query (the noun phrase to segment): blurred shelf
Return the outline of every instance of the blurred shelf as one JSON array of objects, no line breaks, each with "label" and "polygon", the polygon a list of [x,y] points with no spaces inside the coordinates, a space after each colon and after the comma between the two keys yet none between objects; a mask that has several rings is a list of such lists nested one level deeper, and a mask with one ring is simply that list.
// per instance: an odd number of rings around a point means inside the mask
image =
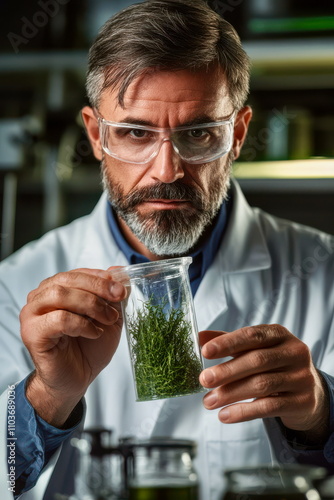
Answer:
[{"label": "blurred shelf", "polygon": [[249,19],[248,29],[253,34],[265,36],[275,33],[279,35],[290,33],[294,33],[307,32],[311,34],[313,32],[332,32],[334,28],[334,16],[327,13],[327,15],[297,15],[285,17],[259,17],[256,15]]},{"label": "blurred shelf", "polygon": [[308,89],[312,90],[317,89],[334,89],[334,69],[332,74],[319,71],[314,74],[306,74],[302,72],[298,74],[252,74],[251,85],[252,90],[289,90]]},{"label": "blurred shelf", "polygon": [[[93,194],[102,192],[102,187],[100,175],[99,166],[93,165],[90,172],[86,169],[75,173],[71,178],[63,180],[58,179],[61,193],[76,194]],[[29,196],[37,196],[44,195],[45,190],[45,186],[42,179],[35,179],[28,176],[24,176],[19,173],[18,182],[18,190],[19,194],[23,194]],[[3,171],[0,171],[0,196],[3,190],[2,175]]]},{"label": "blurred shelf", "polygon": [[313,158],[304,160],[269,161],[257,162],[245,162],[235,163],[233,174],[243,188],[248,191],[280,191],[291,192],[295,191],[300,192],[330,192],[334,193],[334,159]]},{"label": "blurred shelf", "polygon": [[292,39],[278,40],[246,41],[242,45],[251,59],[254,69],[262,68],[281,67],[285,68],[290,67],[294,68],[301,67],[315,68],[324,67],[328,69],[334,62],[334,37],[327,37],[325,38],[312,38]]},{"label": "blurred shelf", "polygon": [[[275,67],[302,66],[316,68],[320,66],[329,69],[334,62],[334,37],[327,37],[325,38],[311,38],[255,41],[244,41],[243,46],[250,57],[255,69],[265,67]],[[0,54],[0,72],[12,72],[61,69],[85,69],[87,62],[88,51],[84,50],[76,51],[59,51],[31,52],[15,54],[7,53]]]},{"label": "blurred shelf", "polygon": [[249,162],[236,162],[234,169],[235,176],[239,178],[259,178],[282,179],[303,179],[334,178],[334,159],[322,158],[313,158],[309,159],[273,161]]},{"label": "blurred shelf", "polygon": [[45,52],[35,52],[16,54],[0,54],[0,72],[28,72],[58,70],[86,70],[88,51],[61,51],[57,52],[49,51]]},{"label": "blurred shelf", "polygon": [[334,178],[326,179],[266,179],[262,178],[258,179],[252,179],[238,178],[235,176],[243,191],[250,193],[279,193],[286,194],[290,193],[311,194],[315,194],[319,193],[326,194],[334,195]]}]

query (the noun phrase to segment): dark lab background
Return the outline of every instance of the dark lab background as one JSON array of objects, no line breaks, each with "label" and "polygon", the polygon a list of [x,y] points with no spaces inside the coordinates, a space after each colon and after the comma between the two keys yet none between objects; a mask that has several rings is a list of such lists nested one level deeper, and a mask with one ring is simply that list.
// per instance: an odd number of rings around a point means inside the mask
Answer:
[{"label": "dark lab background", "polygon": [[[101,192],[98,163],[94,160],[80,120],[80,109],[86,102],[84,83],[88,48],[105,20],[120,9],[135,2],[124,0],[68,0],[8,1],[0,0],[0,162],[1,258],[52,228],[66,223],[89,212],[98,200]],[[252,61],[251,95],[249,101],[254,111],[254,119],[241,157],[235,167],[235,173],[250,203],[277,215],[334,233],[334,4],[325,0],[281,0],[277,3],[270,0],[209,0],[206,2],[235,26]]]}]

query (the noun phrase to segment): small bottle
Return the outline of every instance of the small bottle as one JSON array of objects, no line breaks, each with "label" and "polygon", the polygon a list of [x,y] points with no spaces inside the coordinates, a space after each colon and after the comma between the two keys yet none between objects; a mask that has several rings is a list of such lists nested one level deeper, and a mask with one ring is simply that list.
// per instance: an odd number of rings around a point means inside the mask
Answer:
[{"label": "small bottle", "polygon": [[196,445],[193,441],[168,438],[161,438],[157,437],[146,440],[138,440],[132,439],[124,440],[121,446],[127,448],[128,462],[127,468],[128,474],[128,496],[129,500],[198,500],[198,480],[197,475],[193,467],[193,460],[195,453]]},{"label": "small bottle", "polygon": [[113,280],[122,282],[127,288],[127,298],[122,303],[123,316],[126,329],[136,393],[137,401],[144,401],[169,398],[201,392],[205,390],[199,383],[199,376],[203,368],[202,360],[198,343],[198,334],[188,273],[188,267],[192,261],[192,257],[182,257],[123,267],[112,272]]},{"label": "small bottle", "polygon": [[253,467],[225,471],[226,487],[225,493],[221,500],[321,500],[320,496],[313,484],[314,481],[323,477],[326,473],[325,469],[305,466],[293,465],[285,465],[283,466],[262,466],[257,468]]}]

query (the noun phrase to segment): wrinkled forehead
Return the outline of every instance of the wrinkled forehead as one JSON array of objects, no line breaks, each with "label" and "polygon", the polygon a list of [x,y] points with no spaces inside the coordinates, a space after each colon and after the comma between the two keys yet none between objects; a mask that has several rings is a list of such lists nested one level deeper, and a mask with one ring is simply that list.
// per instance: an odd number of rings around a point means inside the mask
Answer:
[{"label": "wrinkled forehead", "polygon": [[229,97],[226,78],[222,72],[215,68],[207,70],[193,71],[188,70],[170,71],[149,71],[142,74],[131,82],[124,96],[124,106],[120,106],[118,99],[118,89],[106,89],[102,95],[100,105],[100,110],[107,119],[118,121],[123,121],[128,115],[142,119],[149,118],[153,124],[163,126],[177,126],[190,119],[195,118],[201,114],[209,116],[214,120],[221,119],[232,113],[233,107]]}]

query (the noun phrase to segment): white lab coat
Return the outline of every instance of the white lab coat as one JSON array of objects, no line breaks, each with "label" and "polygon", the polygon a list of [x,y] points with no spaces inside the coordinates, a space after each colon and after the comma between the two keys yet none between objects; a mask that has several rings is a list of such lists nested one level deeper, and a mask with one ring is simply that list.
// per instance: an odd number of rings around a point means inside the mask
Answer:
[{"label": "white lab coat", "polygon": [[[333,321],[334,301],[333,268],[334,238],[315,230],[275,218],[257,209],[250,209],[238,185],[233,182],[234,199],[233,208],[221,248],[199,287],[195,297],[195,309],[200,330],[208,329],[232,331],[242,326],[266,323],[280,323],[310,346],[316,367],[334,376],[334,326]],[[218,500],[221,487],[222,472],[225,468],[267,463],[273,460],[294,462],[293,455],[280,433],[274,419],[261,420],[227,425],[218,421],[217,412],[205,410],[201,402],[203,394],[152,402],[136,402],[125,335],[123,335],[120,345],[113,359],[89,388],[86,397],[87,409],[85,423],[87,427],[99,425],[114,429],[116,437],[129,434],[141,437],[161,435],[195,439],[198,444],[197,466],[203,490],[202,500]],[[0,488],[2,500],[11,499],[7,486],[4,430],[6,426],[5,410],[7,386],[23,379],[33,368],[32,362],[20,339],[19,328],[19,313],[26,300],[27,294],[45,278],[59,272],[81,267],[106,269],[110,266],[127,264],[124,256],[115,244],[109,229],[106,216],[106,195],[104,194],[92,214],[77,220],[67,226],[50,232],[38,241],[29,244],[5,261],[0,267],[0,349],[1,391],[5,391],[1,401]],[[44,499],[51,500],[56,491],[62,492],[62,485],[66,483],[70,447],[68,441],[62,447],[53,476]],[[26,500],[41,500],[53,468],[52,462],[46,469],[35,487],[20,498]]]}]

